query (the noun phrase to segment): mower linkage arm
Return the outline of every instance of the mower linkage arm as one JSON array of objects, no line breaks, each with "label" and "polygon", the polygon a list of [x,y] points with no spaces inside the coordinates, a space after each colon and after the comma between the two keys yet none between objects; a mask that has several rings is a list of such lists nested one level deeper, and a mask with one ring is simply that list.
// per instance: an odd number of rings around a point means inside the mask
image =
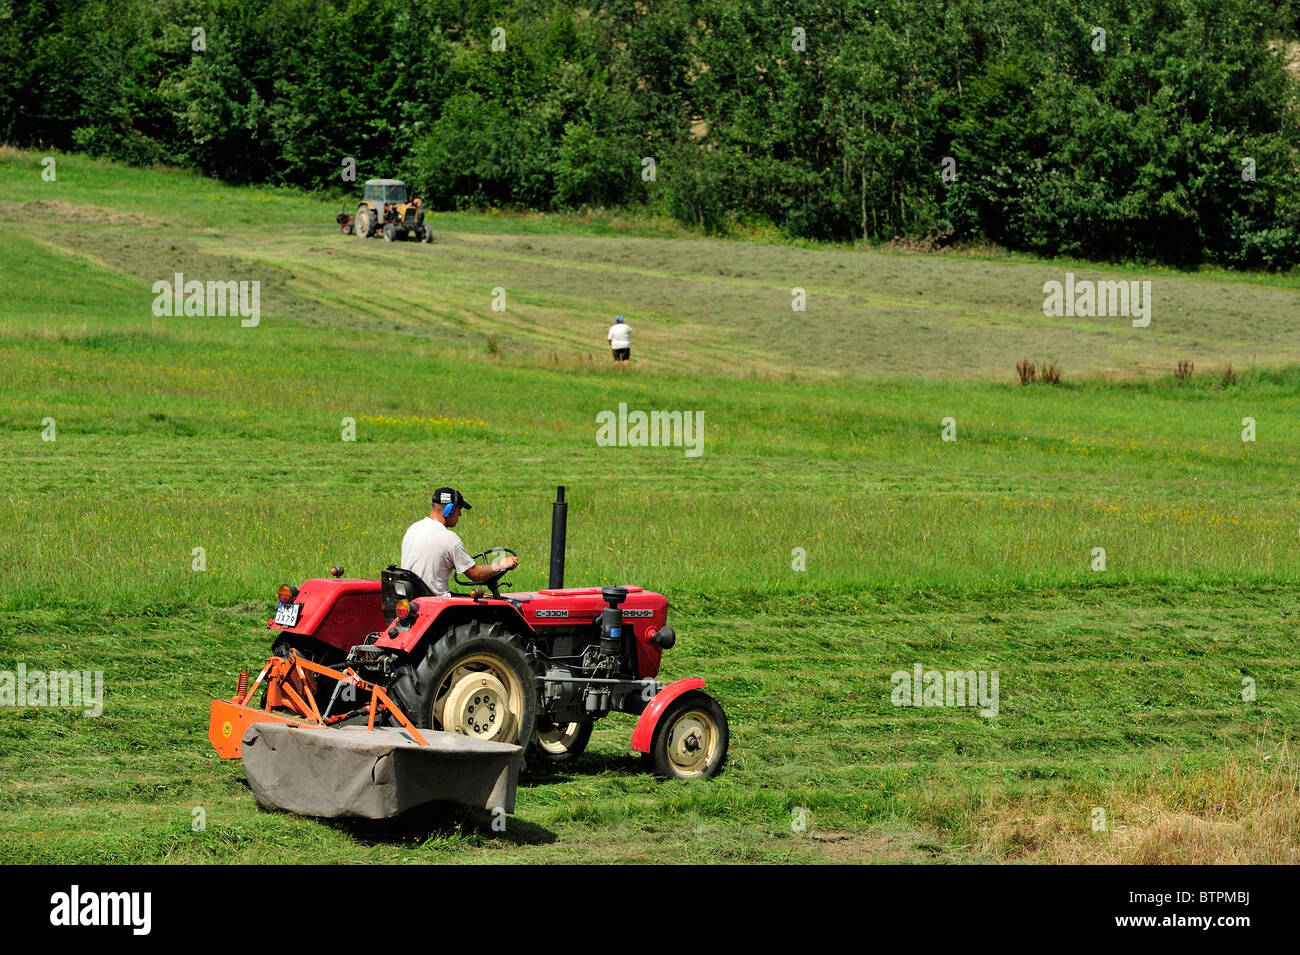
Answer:
[{"label": "mower linkage arm", "polygon": [[[328,713],[343,684],[351,684],[360,691],[370,693],[370,701],[364,711],[368,713],[367,730],[373,730],[377,712],[387,709],[420,745],[429,745],[424,737],[380,686],[364,679],[350,667],[340,671],[317,664],[298,655],[295,649],[290,648],[287,658],[271,657],[247,692],[231,701],[237,705],[247,707],[257,689],[265,678],[269,683],[265,709],[269,712],[274,703],[284,701],[303,719],[325,726],[336,723],[355,714],[349,713],[324,718],[317,706],[314,693],[310,692],[304,670],[339,682],[326,709]],[[290,682],[294,676],[298,677],[298,686],[305,692],[299,693]]]}]

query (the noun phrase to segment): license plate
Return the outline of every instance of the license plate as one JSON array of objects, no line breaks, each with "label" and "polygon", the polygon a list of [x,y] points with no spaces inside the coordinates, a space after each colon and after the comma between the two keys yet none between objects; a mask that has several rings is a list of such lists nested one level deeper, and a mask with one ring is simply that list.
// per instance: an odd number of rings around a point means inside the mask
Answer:
[{"label": "license plate", "polygon": [[274,619],[275,624],[287,627],[291,627],[296,626],[301,608],[301,604],[285,604],[281,603],[278,607]]}]

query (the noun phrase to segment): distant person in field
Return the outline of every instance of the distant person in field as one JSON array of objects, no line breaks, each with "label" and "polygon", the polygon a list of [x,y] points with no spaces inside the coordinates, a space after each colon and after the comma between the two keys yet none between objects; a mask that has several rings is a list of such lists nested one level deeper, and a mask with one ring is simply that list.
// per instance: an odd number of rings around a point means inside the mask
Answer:
[{"label": "distant person in field", "polygon": [[611,348],[616,366],[626,367],[630,359],[630,327],[625,321],[622,315],[616,317],[615,324],[610,327],[607,337]]}]

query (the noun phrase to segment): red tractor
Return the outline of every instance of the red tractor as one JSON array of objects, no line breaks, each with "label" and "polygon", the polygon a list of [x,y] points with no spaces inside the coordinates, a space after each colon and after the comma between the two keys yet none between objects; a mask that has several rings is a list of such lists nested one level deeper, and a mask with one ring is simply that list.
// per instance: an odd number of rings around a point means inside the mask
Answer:
[{"label": "red tractor", "polygon": [[[555,764],[576,760],[589,742],[594,721],[614,711],[640,715],[630,743],[650,769],[665,778],[708,778],[722,769],[730,738],[726,715],[698,677],[665,684],[656,681],[663,652],[675,645],[676,633],[666,624],[667,598],[637,586],[563,588],[566,506],[562,486],[554,507],[549,589],[532,592],[501,592],[506,571],[476,586],[455,576],[463,592],[435,598],[417,575],[391,565],[379,580],[343,579],[341,567],[332,569],[333,576],[279,588],[279,607],[268,627],[279,632],[271,652],[279,662],[258,674],[297,680],[294,707],[322,726],[356,721],[368,712],[359,704],[378,697],[389,721],[527,747],[529,763]],[[273,677],[259,711],[247,708],[253,691],[241,677],[240,707],[215,700],[209,738],[224,757],[237,756],[243,726],[270,712],[293,687]],[[508,549],[495,547],[474,557],[488,562]],[[369,702],[369,721],[373,724],[377,706]],[[240,731],[231,739],[231,715]]]}]

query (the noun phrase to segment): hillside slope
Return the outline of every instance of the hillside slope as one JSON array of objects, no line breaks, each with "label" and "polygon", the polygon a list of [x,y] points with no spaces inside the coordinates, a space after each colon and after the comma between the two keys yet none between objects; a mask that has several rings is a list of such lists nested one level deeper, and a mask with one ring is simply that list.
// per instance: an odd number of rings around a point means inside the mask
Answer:
[{"label": "hillside slope", "polygon": [[[635,366],[642,371],[778,376],[922,377],[1008,381],[1019,359],[1058,361],[1068,379],[1108,372],[1169,371],[1184,358],[1200,367],[1274,365],[1300,361],[1300,279],[1096,267],[1087,263],[891,253],[849,248],[643,237],[655,226],[616,222],[633,234],[598,235],[613,228],[569,228],[557,217],[434,216],[435,245],[393,244],[344,236],[331,223],[337,208],[294,192],[234,189],[181,172],[147,171],[62,156],[56,183],[41,182],[38,155],[10,150],[0,154],[1,228],[7,242],[31,241],[99,263],[138,285],[147,306],[151,284],[183,270],[189,279],[261,281],[263,317],[397,335],[481,353],[491,338],[506,363],[567,366],[608,359],[604,333],[616,314],[625,314],[634,329]],[[1068,272],[1080,281],[1151,281],[1151,325],[1136,329],[1128,317],[1045,316],[1043,283],[1065,281]],[[806,311],[793,311],[794,289],[805,290]],[[494,311],[495,289],[504,289],[505,311]],[[136,324],[149,321],[142,306]]]}]

